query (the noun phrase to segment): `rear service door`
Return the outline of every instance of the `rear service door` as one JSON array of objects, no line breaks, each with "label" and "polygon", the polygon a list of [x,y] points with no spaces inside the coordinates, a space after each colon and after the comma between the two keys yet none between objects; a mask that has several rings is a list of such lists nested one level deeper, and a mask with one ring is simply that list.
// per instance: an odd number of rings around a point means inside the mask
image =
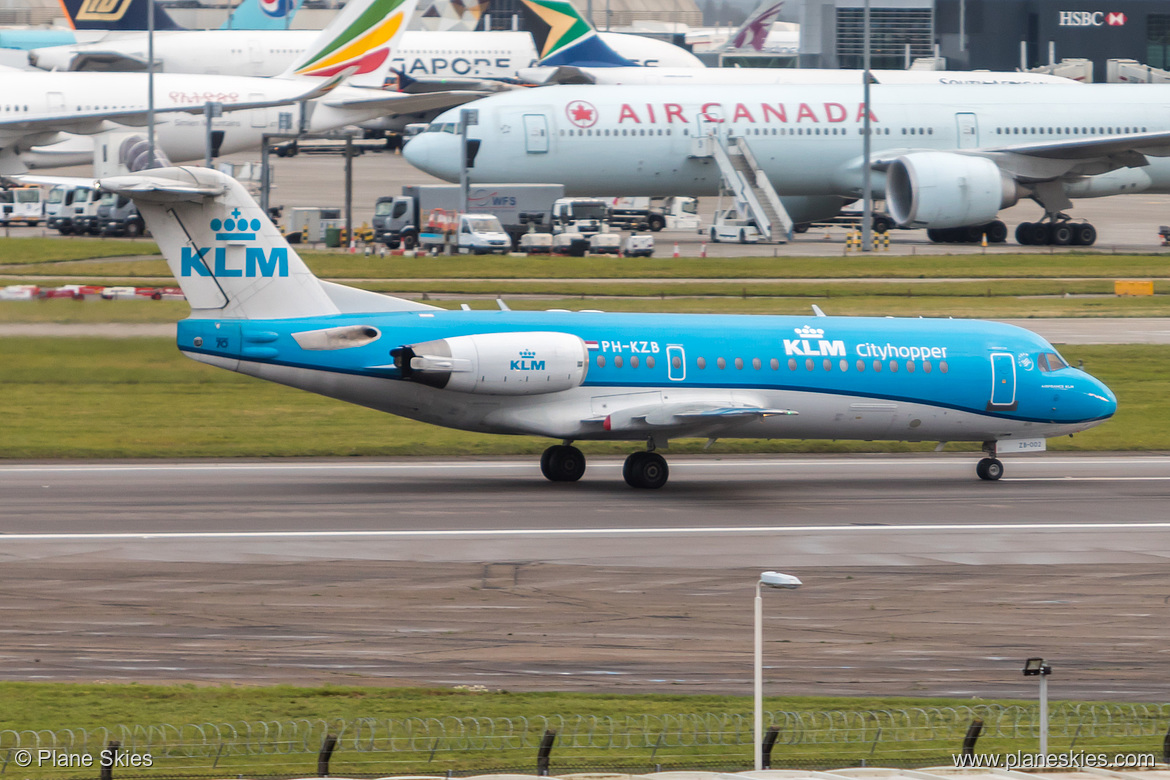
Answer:
[{"label": "rear service door", "polygon": [[1014,356],[1009,353],[992,353],[990,357],[992,370],[992,381],[991,398],[987,407],[988,411],[1009,411],[1017,408],[1016,391],[1016,373]]},{"label": "rear service door", "polygon": [[545,153],[549,152],[548,121],[544,114],[525,114],[523,118],[526,137],[526,151],[530,154]]}]

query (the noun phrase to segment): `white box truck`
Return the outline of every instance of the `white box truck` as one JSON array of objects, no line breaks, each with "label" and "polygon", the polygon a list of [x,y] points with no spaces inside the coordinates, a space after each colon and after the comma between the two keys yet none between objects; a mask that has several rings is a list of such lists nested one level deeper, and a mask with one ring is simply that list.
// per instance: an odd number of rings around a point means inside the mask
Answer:
[{"label": "white box truck", "polygon": [[[448,214],[456,214],[460,208],[460,189],[458,185],[411,185],[402,187],[402,195],[377,198],[372,225],[376,241],[393,248],[411,249],[418,246],[420,234],[436,210]],[[484,184],[470,186],[467,213],[495,215],[515,245],[520,236],[532,229],[541,232],[548,232],[553,205],[564,196],[564,186],[557,184]]]}]

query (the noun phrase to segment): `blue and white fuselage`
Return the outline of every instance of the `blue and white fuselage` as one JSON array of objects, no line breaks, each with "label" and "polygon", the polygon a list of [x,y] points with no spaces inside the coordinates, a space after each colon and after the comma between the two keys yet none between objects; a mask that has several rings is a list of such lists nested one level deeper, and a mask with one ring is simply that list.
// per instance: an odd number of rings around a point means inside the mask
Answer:
[{"label": "blue and white fuselage", "polygon": [[[194,359],[405,417],[464,430],[506,434],[533,434],[562,439],[666,440],[680,436],[987,441],[1058,436],[1084,430],[1112,416],[1117,402],[1107,387],[1084,372],[1067,366],[1048,342],[1027,330],[999,323],[959,320],[660,314],[611,314],[598,312],[414,311],[304,319],[231,321],[186,320],[179,323],[178,347]],[[466,339],[477,383],[455,390],[421,381],[426,369],[412,370],[393,352],[423,344],[457,342]],[[328,331],[361,333],[336,340],[330,349],[311,336]],[[574,364],[562,371],[553,365],[557,349]],[[475,343],[486,336],[505,336],[500,345]],[[797,412],[749,414],[752,409]],[[656,420],[655,408],[673,412]]]},{"label": "blue and white fuselage", "polygon": [[568,312],[450,311],[317,280],[239,183],[209,168],[174,168],[100,180],[99,187],[133,197],[192,306],[192,316],[178,324],[178,347],[195,360],[401,416],[453,428],[490,433],[539,435],[564,440],[544,452],[541,469],[551,481],[576,481],[585,471],[584,455],[570,443],[576,440],[645,441],[649,449],[629,456],[623,474],[630,486],[656,489],[667,481],[667,462],[654,450],[679,437],[978,441],[988,455],[977,468],[980,476],[994,481],[1003,473],[997,451],[1043,450],[1045,438],[1086,430],[1113,415],[1117,401],[1104,384],[1066,363],[1048,342],[1027,330],[997,323],[965,320]]}]

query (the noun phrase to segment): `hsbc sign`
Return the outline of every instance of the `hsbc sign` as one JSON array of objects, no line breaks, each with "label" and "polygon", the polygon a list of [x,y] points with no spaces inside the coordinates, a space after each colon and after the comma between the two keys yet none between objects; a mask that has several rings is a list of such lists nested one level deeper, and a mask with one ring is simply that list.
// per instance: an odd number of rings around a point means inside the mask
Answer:
[{"label": "hsbc sign", "polygon": [[1113,26],[1125,26],[1127,19],[1126,15],[1122,12],[1080,11],[1059,11],[1059,27],[1090,27]]}]

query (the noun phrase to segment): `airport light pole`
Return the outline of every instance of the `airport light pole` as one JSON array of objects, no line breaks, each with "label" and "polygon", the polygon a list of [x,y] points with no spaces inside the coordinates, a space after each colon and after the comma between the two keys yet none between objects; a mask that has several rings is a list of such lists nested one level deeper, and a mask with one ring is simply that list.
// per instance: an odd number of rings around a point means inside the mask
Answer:
[{"label": "airport light pole", "polygon": [[768,571],[761,574],[756,584],[754,607],[754,716],[753,721],[754,767],[756,771],[762,770],[763,709],[762,620],[762,587],[787,590],[795,590],[803,584],[797,577],[773,571]]},{"label": "airport light pole", "polygon": [[155,131],[154,98],[154,1],[147,3],[148,47],[148,85],[147,108],[149,166],[153,167],[155,158]]},{"label": "airport light pole", "polygon": [[872,207],[871,182],[871,138],[870,105],[871,75],[870,0],[865,0],[863,14],[863,103],[864,107],[863,122],[863,164],[862,177],[863,199],[861,248],[862,252],[872,252]]},{"label": "airport light pole", "polygon": [[1026,659],[1022,672],[1024,676],[1039,676],[1039,684],[1040,752],[1042,757],[1046,757],[1048,753],[1048,705],[1047,678],[1052,672],[1051,666],[1045,663],[1043,658],[1036,657]]},{"label": "airport light pole", "polygon": [[468,131],[469,126],[478,125],[478,109],[465,109],[460,110],[460,120],[459,124],[461,157],[460,174],[460,213],[466,213],[468,209],[469,189]]}]

